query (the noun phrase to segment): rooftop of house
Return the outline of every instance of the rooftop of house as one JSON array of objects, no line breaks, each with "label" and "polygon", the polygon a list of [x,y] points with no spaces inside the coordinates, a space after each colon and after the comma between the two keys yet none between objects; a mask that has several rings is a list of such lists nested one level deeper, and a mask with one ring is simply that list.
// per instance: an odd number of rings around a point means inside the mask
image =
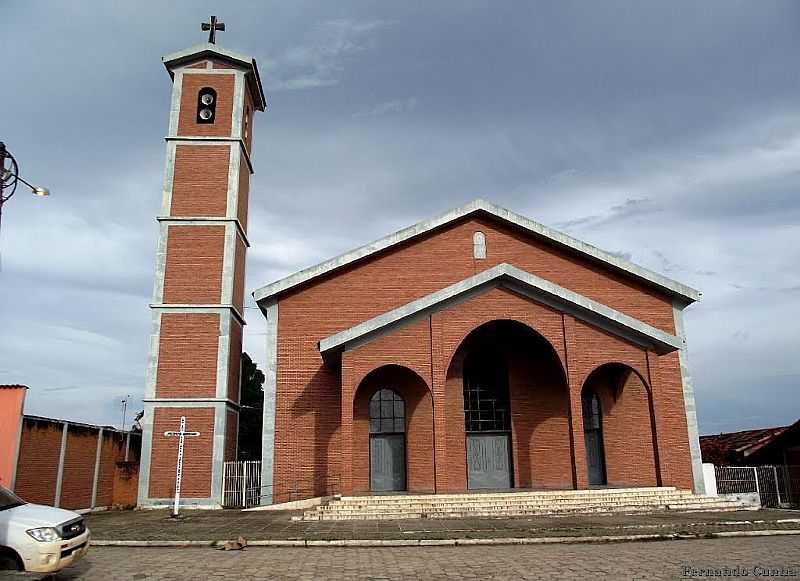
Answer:
[{"label": "rooftop of house", "polygon": [[708,435],[700,436],[701,449],[706,457],[706,452],[714,449],[728,456],[744,458],[750,456],[775,442],[781,437],[789,432],[800,428],[800,419],[798,421],[790,425]]}]

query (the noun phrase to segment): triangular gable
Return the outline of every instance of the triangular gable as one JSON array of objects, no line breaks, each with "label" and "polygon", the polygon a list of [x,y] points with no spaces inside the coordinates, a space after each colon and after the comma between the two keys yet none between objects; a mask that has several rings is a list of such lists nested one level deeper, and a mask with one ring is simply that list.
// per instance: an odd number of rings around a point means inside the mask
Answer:
[{"label": "triangular gable", "polygon": [[365,342],[388,331],[393,327],[425,314],[446,308],[456,302],[498,286],[503,286],[610,332],[645,348],[653,348],[659,355],[681,349],[684,343],[677,337],[584,296],[508,264],[503,263],[428,295],[323,339],[319,343],[319,351],[325,356]]},{"label": "triangular gable", "polygon": [[256,290],[253,295],[257,302],[268,299],[299,285],[365,258],[403,242],[422,235],[474,213],[483,212],[534,236],[545,239],[559,246],[567,248],[574,252],[661,290],[688,304],[700,299],[700,293],[694,289],[616,256],[520,215],[481,199],[477,199],[467,204],[432,219],[421,222],[334,258],[303,270]]},{"label": "triangular gable", "polygon": [[188,62],[193,62],[202,58],[214,58],[243,68],[252,77],[253,87],[252,94],[255,108],[263,112],[266,107],[266,100],[255,59],[251,57],[219,46],[211,43],[205,43],[163,56],[161,60],[172,78],[174,74],[174,69]]}]

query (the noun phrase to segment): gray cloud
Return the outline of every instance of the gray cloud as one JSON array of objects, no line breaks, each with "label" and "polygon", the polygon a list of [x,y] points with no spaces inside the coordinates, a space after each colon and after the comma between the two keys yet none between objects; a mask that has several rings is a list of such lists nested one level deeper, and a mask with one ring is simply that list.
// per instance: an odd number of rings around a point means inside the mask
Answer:
[{"label": "gray cloud", "polygon": [[342,18],[319,23],[306,35],[305,43],[287,49],[279,58],[267,60],[266,66],[272,73],[267,82],[267,89],[273,91],[289,91],[328,87],[339,84],[339,78],[345,67],[347,60],[368,49],[372,43],[372,35],[388,23],[380,20],[362,21]]},{"label": "gray cloud", "polygon": [[[47,6],[15,0],[4,3],[0,44],[7,87],[0,101],[1,134],[31,180],[50,186],[54,196],[42,201],[19,193],[4,210],[1,238],[0,381],[30,384],[29,412],[103,423],[120,421],[119,399],[129,393],[140,398],[144,382],[152,284],[170,85],[159,56],[204,41],[198,24],[214,12],[227,22],[219,44],[257,57],[270,106],[256,121],[247,284],[249,290],[475,197],[485,197],[701,289],[705,298],[687,311],[690,358],[696,386],[701,429],[706,432],[784,423],[800,417],[800,402],[790,394],[800,372],[795,352],[800,329],[785,322],[799,319],[800,199],[796,196],[800,163],[800,77],[790,74],[800,43],[796,28],[800,5],[789,0],[757,4],[724,0],[701,3],[609,2],[597,6],[583,2],[386,4],[293,2],[284,4],[228,3],[222,13],[212,2],[67,3]],[[248,308],[245,345],[257,361],[263,358],[263,319],[256,309]]]}]

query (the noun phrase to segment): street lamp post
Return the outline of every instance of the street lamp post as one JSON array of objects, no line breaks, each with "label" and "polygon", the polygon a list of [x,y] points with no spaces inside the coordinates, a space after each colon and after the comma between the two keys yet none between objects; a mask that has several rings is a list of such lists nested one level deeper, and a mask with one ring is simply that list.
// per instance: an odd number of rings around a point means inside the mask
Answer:
[{"label": "street lamp post", "polygon": [[19,166],[16,160],[13,156],[6,148],[4,143],[0,141],[0,222],[2,218],[2,211],[3,205],[13,197],[19,182],[20,182],[29,188],[36,197],[45,197],[50,195],[50,191],[46,188],[35,186],[19,176]]}]

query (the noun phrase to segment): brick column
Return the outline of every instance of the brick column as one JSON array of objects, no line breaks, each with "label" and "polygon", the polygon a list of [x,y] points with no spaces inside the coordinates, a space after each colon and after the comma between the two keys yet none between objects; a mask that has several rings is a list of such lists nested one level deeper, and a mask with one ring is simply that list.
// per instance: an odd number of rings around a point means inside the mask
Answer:
[{"label": "brick column", "polygon": [[579,372],[576,360],[580,350],[576,334],[576,328],[575,319],[570,315],[562,314],[564,334],[564,350],[570,401],[570,415],[569,420],[573,467],[573,485],[575,489],[588,489],[588,473],[583,426],[581,395],[582,387],[582,378]]},{"label": "brick column", "polygon": [[352,470],[353,435],[353,404],[355,392],[358,386],[354,385],[353,369],[345,351],[342,355],[341,370],[341,449],[341,495],[351,495],[353,491]]},{"label": "brick column", "polygon": [[188,507],[220,505],[223,462],[235,459],[239,404],[239,380],[243,330],[245,250],[249,245],[246,233],[253,113],[264,108],[264,98],[254,60],[210,44],[164,57],[164,63],[173,81],[162,208],[158,219],[160,230],[152,308],[152,333],[144,400],[145,410],[139,493],[139,506],[169,506],[175,485],[176,440],[163,437],[166,430],[176,430],[181,416],[186,416],[188,430],[202,433],[185,444],[182,503]]},{"label": "brick column", "polygon": [[433,405],[434,424],[435,492],[440,493],[448,491],[447,464],[448,466],[447,426],[446,383],[447,363],[443,358],[442,318],[431,314],[429,321],[431,373],[431,385]]},{"label": "brick column", "polygon": [[674,485],[674,480],[670,468],[673,445],[668,444],[668,434],[675,429],[671,424],[673,420],[666,416],[664,412],[663,389],[661,377],[659,356],[648,350],[646,354],[649,379],[652,395],[652,422],[654,426],[654,439],[658,435],[654,443],[657,453],[656,459],[657,465],[657,473],[660,483],[664,485]]}]

